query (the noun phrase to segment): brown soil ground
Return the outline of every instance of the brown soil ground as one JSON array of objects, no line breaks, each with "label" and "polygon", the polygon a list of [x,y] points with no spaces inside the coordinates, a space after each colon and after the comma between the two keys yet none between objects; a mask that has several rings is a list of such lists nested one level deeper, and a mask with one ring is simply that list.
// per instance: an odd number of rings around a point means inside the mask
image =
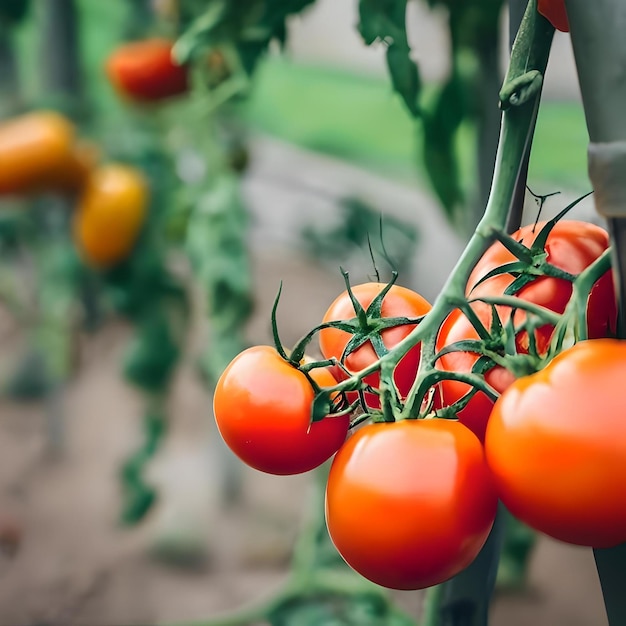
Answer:
[{"label": "brown soil ground", "polygon": [[[307,497],[310,477],[274,478],[236,465],[219,444],[212,422],[210,397],[193,371],[195,352],[191,349],[173,389],[171,401],[171,428],[165,444],[152,464],[150,476],[161,492],[160,504],[143,524],[130,530],[116,523],[120,505],[117,471],[121,462],[139,443],[141,400],[119,377],[119,360],[131,330],[113,323],[94,336],[81,338],[79,366],[59,400],[63,415],[64,437],[62,449],[55,451],[50,445],[50,403],[19,405],[4,400],[0,405],[0,535],[9,550],[0,557],[0,626],[113,626],[182,622],[215,616],[266,595],[282,580]],[[492,626],[601,626],[606,623],[591,552],[541,539],[531,559],[528,589],[514,594],[498,594],[492,608]],[[341,286],[341,278],[288,251],[266,250],[256,253],[257,312],[249,327],[250,341],[267,342],[269,310],[280,277],[284,282],[280,317],[285,343],[292,342],[315,323]],[[220,496],[225,467],[239,469],[243,489],[239,503],[227,507]],[[22,339],[8,320],[3,324],[4,364],[16,361]],[[157,554],[187,555],[186,564],[175,565]],[[405,607],[417,606],[417,593],[398,596]],[[21,527],[21,542],[11,534],[11,519]]]}]

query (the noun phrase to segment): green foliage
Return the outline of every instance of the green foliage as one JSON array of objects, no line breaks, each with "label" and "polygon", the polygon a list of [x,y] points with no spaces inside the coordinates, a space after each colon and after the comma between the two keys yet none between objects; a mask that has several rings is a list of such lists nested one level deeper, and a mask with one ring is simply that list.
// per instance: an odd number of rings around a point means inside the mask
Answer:
[{"label": "green foliage", "polygon": [[11,25],[20,22],[27,17],[30,7],[30,0],[0,0],[0,27],[4,25]]},{"label": "green foliage", "polygon": [[370,248],[375,261],[385,259],[391,268],[403,273],[415,250],[418,234],[413,225],[388,215],[384,216],[366,202],[356,197],[350,197],[342,200],[339,205],[340,219],[338,224],[330,228],[306,226],[302,232],[302,237],[311,254],[321,260],[331,258],[334,264],[346,261],[352,253]]},{"label": "green foliage", "polygon": [[420,116],[420,108],[419,101],[421,86],[421,82],[417,65],[410,57],[410,49],[407,38],[406,27],[406,10],[407,0],[360,0],[359,7],[359,30],[366,44],[370,45],[376,42],[384,42],[387,46],[386,58],[394,89],[399,93],[410,113],[415,117]]},{"label": "green foliage", "polygon": [[252,297],[252,280],[250,272],[246,237],[248,216],[241,199],[239,184],[235,175],[225,173],[212,183],[198,189],[196,198],[192,200],[194,209],[189,218],[187,229],[186,247],[195,275],[205,290],[207,311],[211,323],[209,346],[201,363],[202,371],[209,381],[215,382],[232,358],[242,349],[241,338],[243,324],[247,321],[253,306]]},{"label": "green foliage", "polygon": [[465,118],[467,110],[467,99],[465,95],[465,86],[459,75],[455,71],[437,94],[434,106],[426,111],[423,118],[424,139],[423,144],[424,164],[434,189],[438,196],[447,215],[452,219],[463,204],[464,196],[461,181],[457,135]]},{"label": "green foliage", "polygon": [[348,626],[414,626],[414,622],[407,617],[395,612],[390,604],[383,599],[378,593],[361,593],[352,595],[325,595],[298,598],[290,602],[286,602],[267,617],[271,626]]},{"label": "green foliage", "polygon": [[123,464],[121,471],[121,476],[123,491],[123,508],[121,519],[124,524],[132,525],[141,521],[150,510],[157,500],[157,492],[144,480],[143,471],[145,466],[155,453],[166,433],[167,424],[165,415],[158,409],[148,409],[143,419],[144,441],[142,446]]},{"label": "green foliage", "polygon": [[284,45],[286,37],[286,21],[289,16],[298,13],[315,0],[241,0],[235,3],[224,0],[211,0],[200,2],[196,0],[181,0],[181,26],[183,33],[176,44],[175,53],[180,62],[185,62],[200,57],[208,52],[217,51],[224,53],[230,74],[242,71],[248,75],[253,72],[260,58],[267,50],[273,40]]},{"label": "green foliage", "polygon": [[163,311],[157,308],[147,319],[143,320],[125,355],[123,369],[126,379],[141,388],[147,391],[157,392],[166,388],[180,355],[180,347],[166,318]]}]

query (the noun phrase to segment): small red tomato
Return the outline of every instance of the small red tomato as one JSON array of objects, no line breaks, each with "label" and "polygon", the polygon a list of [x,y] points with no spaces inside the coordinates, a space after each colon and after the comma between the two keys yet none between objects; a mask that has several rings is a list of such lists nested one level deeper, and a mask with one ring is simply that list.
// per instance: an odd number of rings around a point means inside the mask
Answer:
[{"label": "small red tomato", "polygon": [[497,500],[480,441],[465,427],[455,420],[422,419],[369,424],[356,431],[339,450],[331,465],[326,492],[326,515],[329,534],[339,553],[352,568],[367,579],[389,588],[408,590],[425,588],[442,582],[457,574],[472,562],[486,541],[496,514]]},{"label": "small red tomato", "polygon": [[[274,348],[267,346],[255,346],[240,353],[228,366],[219,379],[214,394],[214,415],[219,431],[229,448],[244,462],[254,468],[271,474],[286,475],[305,472],[319,466],[331,457],[345,441],[349,426],[349,416],[330,417],[311,423],[312,405],[315,395],[312,385],[303,373],[283,359]],[[337,382],[328,369],[316,368],[309,373],[320,387],[333,387]]]},{"label": "small red tomato", "polygon": [[120,45],[108,58],[105,67],[108,78],[116,90],[125,97],[133,101],[142,102],[149,102],[160,101],[186,92],[188,88],[188,66],[176,64],[172,57],[173,42],[167,39],[154,38]]}]

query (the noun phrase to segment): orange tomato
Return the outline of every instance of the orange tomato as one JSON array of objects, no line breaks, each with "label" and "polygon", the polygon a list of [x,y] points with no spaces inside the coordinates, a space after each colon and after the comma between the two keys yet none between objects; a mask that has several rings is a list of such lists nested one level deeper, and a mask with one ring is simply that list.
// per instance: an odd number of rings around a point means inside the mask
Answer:
[{"label": "orange tomato", "polygon": [[0,124],[0,194],[9,195],[27,194],[44,190],[50,186],[54,187],[59,179],[59,175],[64,175],[65,164],[72,160],[72,155],[75,148],[75,127],[70,121],[60,114],[50,111],[37,111],[10,119]]},{"label": "orange tomato", "polygon": [[600,548],[615,546],[626,541],[626,500],[623,494],[626,481],[626,423],[621,389],[626,379],[626,341],[611,339],[596,339],[580,342],[557,356],[543,369],[532,375],[518,379],[501,396],[495,404],[488,423],[485,442],[486,457],[499,497],[513,515],[537,530],[564,542]]},{"label": "orange tomato", "polygon": [[95,169],[89,177],[83,191],[74,217],[73,232],[76,244],[86,262],[96,268],[106,268],[114,265],[128,257],[138,237],[145,219],[149,197],[147,182],[142,173],[134,167],[120,164],[107,164]]},{"label": "orange tomato", "polygon": [[474,560],[487,539],[495,518],[497,499],[480,442],[466,427],[454,420],[420,419],[367,424],[355,432],[338,451],[331,465],[326,490],[326,518],[329,534],[340,555],[355,571],[377,584],[390,588],[407,590],[420,589],[441,583],[460,572]]}]

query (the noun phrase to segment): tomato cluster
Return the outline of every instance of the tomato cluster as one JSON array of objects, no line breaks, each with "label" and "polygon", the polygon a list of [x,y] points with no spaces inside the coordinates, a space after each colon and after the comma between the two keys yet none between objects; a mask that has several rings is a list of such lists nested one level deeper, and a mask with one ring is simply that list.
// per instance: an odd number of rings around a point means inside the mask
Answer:
[{"label": "tomato cluster", "polygon": [[14,117],[0,124],[0,196],[32,196],[37,194],[52,193],[68,196],[77,207],[73,215],[73,236],[75,244],[85,263],[99,269],[108,268],[122,261],[129,256],[138,238],[145,221],[149,200],[148,184],[142,173],[133,166],[117,163],[100,163],[100,149],[91,141],[80,138],[74,125],[68,118],[54,111],[40,110]]},{"label": "tomato cluster", "polygon": [[[609,338],[615,331],[617,308],[611,273],[601,263],[609,244],[606,231],[592,224],[573,220],[531,224],[491,245],[476,265],[467,282],[465,306],[451,312],[423,347],[415,330],[434,310],[418,293],[399,285],[373,282],[350,286],[330,305],[322,321],[288,356],[281,346],[251,348],[234,359],[218,381],[214,398],[215,419],[227,444],[246,464],[269,473],[288,474],[311,470],[333,456],[327,479],[325,513],[330,538],[345,561],[361,575],[380,585],[397,589],[420,589],[444,582],[469,566],[483,546],[494,523],[498,499],[530,526],[567,542],[606,547],[626,540],[626,505],[614,495],[626,479],[626,435],[612,389],[626,376],[626,343]],[[552,349],[573,294],[575,278],[592,265],[591,287],[584,303],[585,339],[553,358]],[[304,350],[317,334],[323,361],[303,360]],[[495,402],[482,391],[490,389],[498,398]],[[486,386],[472,389],[479,378]]]}]

